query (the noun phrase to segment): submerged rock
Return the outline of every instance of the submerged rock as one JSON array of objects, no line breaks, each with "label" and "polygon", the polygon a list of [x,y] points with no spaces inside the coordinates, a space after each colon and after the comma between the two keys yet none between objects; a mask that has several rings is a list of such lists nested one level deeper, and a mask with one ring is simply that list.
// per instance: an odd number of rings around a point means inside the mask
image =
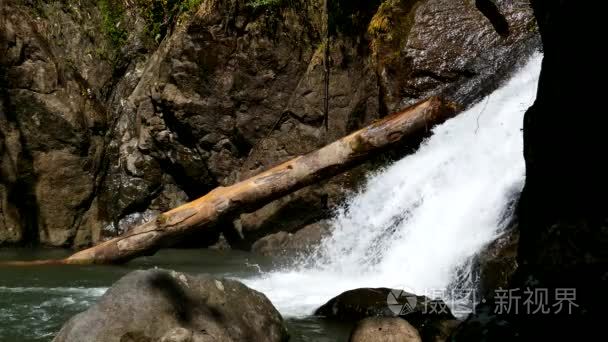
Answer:
[{"label": "submerged rock", "polygon": [[367,318],[358,322],[353,330],[349,339],[349,342],[423,342],[416,328],[403,319],[399,318]]},{"label": "submerged rock", "polygon": [[113,341],[164,341],[256,341],[279,342],[288,340],[288,334],[280,314],[263,294],[249,288],[235,280],[219,279],[206,276],[192,276],[174,271],[162,270],[133,271],[115,283],[101,298],[97,303],[87,310],[71,318],[62,328],[55,338],[53,342]]},{"label": "submerged rock", "polygon": [[354,321],[369,317],[392,317],[410,315],[426,315],[452,319],[454,318],[450,310],[442,300],[433,300],[425,296],[418,296],[398,289],[382,288],[361,288],[347,291],[346,291],[330,300],[315,311],[315,315],[323,316],[327,318],[342,320]]},{"label": "submerged rock", "polygon": [[401,290],[385,288],[361,288],[345,292],[333,298],[315,311],[315,315],[334,320],[354,322],[369,317],[401,317],[417,328],[424,340],[437,341],[443,341],[448,337],[451,331],[458,323],[448,306],[441,300],[434,300],[424,296],[418,296]]},{"label": "submerged rock", "polygon": [[269,235],[255,242],[252,247],[252,251],[256,253],[269,256],[272,255],[294,255],[300,253],[307,253],[320,243],[324,236],[328,234],[331,226],[325,221],[310,224],[294,233],[290,233],[282,231],[274,234]]},{"label": "submerged rock", "polygon": [[476,258],[476,267],[479,274],[479,298],[493,298],[495,295],[495,290],[501,288],[508,288],[510,282],[518,267],[517,258],[517,250],[519,238],[519,231],[517,226],[510,228],[494,241],[484,248]]}]

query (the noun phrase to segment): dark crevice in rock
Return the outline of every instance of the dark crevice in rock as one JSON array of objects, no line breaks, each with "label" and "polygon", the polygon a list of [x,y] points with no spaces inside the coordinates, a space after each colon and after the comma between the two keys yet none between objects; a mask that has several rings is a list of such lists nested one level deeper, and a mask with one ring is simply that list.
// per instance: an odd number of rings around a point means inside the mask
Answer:
[{"label": "dark crevice in rock", "polygon": [[[93,190],[91,196],[84,202],[88,203],[88,209],[94,200],[98,198],[103,189],[106,179],[106,178],[110,172],[111,165],[114,154],[111,150],[110,144],[115,137],[119,119],[120,119],[120,115],[116,115],[108,126],[109,128],[104,137],[101,158],[94,174],[94,179],[95,181]],[[102,208],[98,213],[102,215],[100,218],[107,221],[111,221],[112,219],[111,215],[108,215],[107,211]],[[106,117],[108,117],[108,109],[104,108],[106,111]],[[114,202],[114,206],[118,203]]]},{"label": "dark crevice in rock", "polygon": [[205,248],[213,245],[217,243],[220,238],[220,234],[224,231],[225,227],[228,227],[229,222],[222,222],[206,228],[200,231],[193,232],[179,237],[170,243],[171,247],[178,248]]},{"label": "dark crevice in rock", "polygon": [[342,33],[348,36],[359,36],[365,33],[371,19],[383,1],[379,0],[338,0],[334,1],[328,1],[329,11],[329,33],[333,36]]},{"label": "dark crevice in rock", "polygon": [[[191,173],[182,165],[166,157],[157,159],[162,169],[172,177],[180,188],[187,194],[190,199],[198,198],[219,185],[217,182],[213,181],[204,183],[199,180],[192,177]],[[188,148],[202,160],[207,159],[199,153],[198,140],[193,133],[191,128],[188,124],[176,117],[175,112],[165,103],[156,106],[156,110],[162,113],[163,120],[169,130],[176,134],[178,143]]]},{"label": "dark crevice in rock", "polygon": [[157,111],[162,113],[163,120],[166,125],[172,132],[176,133],[178,142],[187,147],[194,149],[197,147],[198,139],[194,135],[191,128],[188,124],[177,118],[173,110],[169,106],[170,104],[163,103],[155,107]]},{"label": "dark crevice in rock", "polygon": [[237,150],[239,158],[240,157],[244,157],[248,156],[253,147],[253,145],[245,139],[242,135],[237,132],[239,131],[234,131],[235,134],[231,136],[230,141],[233,143]]},{"label": "dark crevice in rock", "polygon": [[365,122],[366,108],[367,103],[366,99],[359,102],[354,108],[347,121],[346,128],[347,133],[353,132],[363,126],[364,122]]},{"label": "dark crevice in rock", "polygon": [[[13,185],[3,179],[0,182],[7,184],[8,198],[8,202],[14,204],[19,213],[21,229],[23,233],[21,243],[29,245],[37,245],[39,242],[39,212],[38,203],[35,192],[37,177],[33,169],[33,158],[27,147],[23,134],[19,134],[20,142],[22,149],[12,168],[17,171],[17,178]],[[14,124],[18,131],[21,132],[20,122],[16,119],[16,114],[6,87],[1,87],[0,92],[6,115],[6,119]],[[4,85],[8,84],[6,78],[6,73],[0,68],[0,84]]]},{"label": "dark crevice in rock", "polygon": [[298,115],[292,111],[288,110],[281,115],[279,123],[277,127],[279,127],[290,120],[295,120],[296,122],[320,128],[323,126],[324,118],[321,116],[315,117],[311,117],[307,115]]},{"label": "dark crevice in rock", "polygon": [[216,181],[210,181],[207,183],[202,183],[191,177],[182,165],[170,161],[165,159],[157,159],[163,171],[170,175],[175,181],[180,189],[182,189],[187,195],[189,199],[193,200],[207,193],[219,185]]},{"label": "dark crevice in rock", "polygon": [[[13,185],[11,190],[8,195],[9,202],[14,203],[20,214],[23,232],[23,243],[27,245],[37,245],[39,242],[39,227],[38,220],[39,214],[38,205],[35,193],[34,186],[36,183],[36,176],[32,172],[28,173],[21,173],[18,181]],[[24,159],[23,163],[28,163],[31,165],[32,160],[30,155],[21,155]]]},{"label": "dark crevice in rock", "polygon": [[127,50],[126,54],[121,54],[117,56],[111,61],[112,65],[112,73],[110,78],[101,87],[99,91],[99,99],[105,103],[110,103],[112,99],[112,96],[118,95],[117,92],[119,84],[126,74],[135,63],[137,59],[147,55],[150,51],[147,47],[139,46],[133,51]]},{"label": "dark crevice in rock", "polygon": [[68,246],[73,246],[76,235],[79,228],[86,213],[90,210],[93,203],[98,197],[101,190],[100,189],[103,184],[108,172],[110,160],[106,152],[109,141],[106,137],[104,140],[103,150],[101,159],[93,172],[93,189],[89,195],[75,210],[75,214],[71,230],[73,233],[65,244]]}]

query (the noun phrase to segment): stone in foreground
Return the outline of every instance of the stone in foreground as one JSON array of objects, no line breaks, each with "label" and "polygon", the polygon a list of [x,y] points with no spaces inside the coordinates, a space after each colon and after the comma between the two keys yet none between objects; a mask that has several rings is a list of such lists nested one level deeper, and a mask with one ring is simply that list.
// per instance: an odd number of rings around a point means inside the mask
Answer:
[{"label": "stone in foreground", "polygon": [[315,315],[322,316],[328,319],[346,322],[355,322],[370,317],[399,317],[406,320],[416,328],[425,341],[444,341],[459,323],[453,315],[447,305],[441,300],[433,300],[425,296],[419,296],[396,289],[384,288],[360,288],[347,291],[333,298],[315,311]]},{"label": "stone in foreground", "polygon": [[366,318],[357,323],[350,336],[349,342],[423,342],[416,328],[403,319],[399,318]]},{"label": "stone in foreground", "polygon": [[146,342],[169,341],[250,341],[273,342],[287,341],[289,337],[280,314],[263,294],[249,288],[237,281],[213,278],[209,276],[193,276],[173,271],[163,270],[133,271],[118,281],[89,309],[71,318],[63,327],[53,342],[118,342],[131,341]]}]

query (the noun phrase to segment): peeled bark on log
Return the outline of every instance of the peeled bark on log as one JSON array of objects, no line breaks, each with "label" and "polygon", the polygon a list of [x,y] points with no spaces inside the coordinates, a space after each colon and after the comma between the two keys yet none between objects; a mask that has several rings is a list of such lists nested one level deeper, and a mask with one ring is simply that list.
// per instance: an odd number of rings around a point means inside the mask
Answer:
[{"label": "peeled bark on log", "polygon": [[[125,234],[85,250],[76,253],[66,259],[54,261],[42,261],[42,263],[71,264],[99,264],[122,263],[142,255],[149,255],[175,238],[199,229],[203,229],[222,219],[228,218],[235,214],[256,209],[282,196],[347,169],[371,154],[410,137],[415,136],[455,115],[457,106],[434,97],[385,118],[311,153],[295,158],[248,179],[227,187],[218,187],[202,197],[160,215],[153,220],[137,227]],[[23,265],[28,263],[18,262],[14,265]]]}]

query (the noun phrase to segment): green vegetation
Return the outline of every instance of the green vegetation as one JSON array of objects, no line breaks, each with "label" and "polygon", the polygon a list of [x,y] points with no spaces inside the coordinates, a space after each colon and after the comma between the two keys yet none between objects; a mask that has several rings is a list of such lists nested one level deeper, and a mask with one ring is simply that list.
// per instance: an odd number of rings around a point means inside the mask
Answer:
[{"label": "green vegetation", "polygon": [[119,47],[123,45],[126,40],[128,35],[126,30],[120,26],[124,15],[124,8],[121,0],[98,0],[98,4],[103,20],[103,28],[105,32],[109,37],[112,43],[115,47]]},{"label": "green vegetation", "polygon": [[250,0],[248,4],[252,7],[255,8],[272,7],[276,7],[281,6],[284,2],[286,0]]},{"label": "green vegetation", "polygon": [[177,20],[182,13],[187,13],[198,8],[203,0],[136,0],[137,5],[140,9],[143,16],[146,21],[149,34],[158,42],[167,34],[168,30],[176,24]]},{"label": "green vegetation", "polygon": [[[387,0],[381,4],[375,14],[371,19],[367,28],[367,32],[371,38],[370,47],[374,56],[379,57],[383,63],[391,63],[399,58],[401,50],[406,43],[409,32],[413,24],[415,9],[420,0]],[[383,56],[378,56],[379,51],[384,50]]]}]

